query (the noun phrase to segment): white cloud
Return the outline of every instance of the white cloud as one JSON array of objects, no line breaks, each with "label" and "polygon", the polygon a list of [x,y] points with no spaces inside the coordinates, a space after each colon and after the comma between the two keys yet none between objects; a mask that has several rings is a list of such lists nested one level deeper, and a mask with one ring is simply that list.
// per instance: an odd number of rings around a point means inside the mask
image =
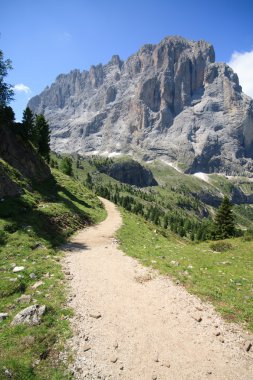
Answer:
[{"label": "white cloud", "polygon": [[238,74],[240,84],[242,87],[243,92],[253,98],[253,49],[252,51],[240,53],[240,52],[235,51],[232,55],[229,62],[227,63],[233,68],[234,72]]},{"label": "white cloud", "polygon": [[14,87],[14,91],[19,92],[23,92],[27,94],[31,93],[31,89],[27,86],[21,83],[20,84],[16,84]]}]

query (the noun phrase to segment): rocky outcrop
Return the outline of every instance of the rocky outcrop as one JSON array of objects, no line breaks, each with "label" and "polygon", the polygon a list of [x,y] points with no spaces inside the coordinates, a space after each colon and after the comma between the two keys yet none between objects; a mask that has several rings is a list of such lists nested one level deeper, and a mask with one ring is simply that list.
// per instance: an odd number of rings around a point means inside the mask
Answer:
[{"label": "rocky outcrop", "polygon": [[1,158],[18,171],[25,177],[41,182],[50,176],[50,169],[45,163],[35,152],[32,148],[29,143],[25,143],[19,135],[17,135],[9,128],[4,127],[0,125],[0,158]]},{"label": "rocky outcrop", "polygon": [[52,85],[29,101],[29,107],[36,113],[43,113],[51,125],[52,135],[52,149],[58,152],[76,152],[80,154],[98,154],[113,155],[117,153],[129,154],[147,160],[160,158],[183,165],[186,172],[193,173],[198,171],[213,172],[222,172],[227,174],[252,173],[253,143],[253,104],[251,99],[243,94],[236,75],[229,66],[223,63],[215,63],[215,56],[213,47],[205,41],[189,41],[180,37],[167,37],[157,45],[146,45],[124,62],[117,56],[113,56],[110,62],[105,65],[92,66],[89,71],[75,70],[66,75],[60,75]]},{"label": "rocky outcrop", "polygon": [[36,304],[38,305],[33,305],[26,308],[20,311],[14,318],[11,324],[13,325],[26,324],[30,326],[34,326],[40,324],[41,320],[41,318],[45,313],[46,309],[46,305],[40,305]]},{"label": "rocky outcrop", "polygon": [[152,172],[148,169],[144,167],[139,163],[133,160],[123,160],[125,161],[113,162],[110,164],[101,165],[99,168],[100,171],[107,174],[113,178],[121,182],[139,187],[143,187],[159,185],[154,178]]}]

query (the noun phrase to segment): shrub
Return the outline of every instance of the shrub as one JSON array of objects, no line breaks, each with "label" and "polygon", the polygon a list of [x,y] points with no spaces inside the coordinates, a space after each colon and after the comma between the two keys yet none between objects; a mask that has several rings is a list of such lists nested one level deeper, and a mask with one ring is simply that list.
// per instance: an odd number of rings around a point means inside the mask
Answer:
[{"label": "shrub", "polygon": [[211,249],[216,252],[224,252],[233,248],[232,244],[228,242],[221,241],[217,241],[219,242],[212,243],[210,246]]}]

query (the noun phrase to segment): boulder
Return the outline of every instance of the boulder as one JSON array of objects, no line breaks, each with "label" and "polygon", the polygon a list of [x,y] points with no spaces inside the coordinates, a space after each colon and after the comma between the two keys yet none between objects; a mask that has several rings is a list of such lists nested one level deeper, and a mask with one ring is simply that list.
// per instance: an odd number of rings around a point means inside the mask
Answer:
[{"label": "boulder", "polygon": [[28,307],[20,311],[14,318],[11,325],[27,324],[31,326],[37,325],[41,323],[41,318],[44,314],[46,310],[46,306],[44,305],[40,305],[36,304]]}]

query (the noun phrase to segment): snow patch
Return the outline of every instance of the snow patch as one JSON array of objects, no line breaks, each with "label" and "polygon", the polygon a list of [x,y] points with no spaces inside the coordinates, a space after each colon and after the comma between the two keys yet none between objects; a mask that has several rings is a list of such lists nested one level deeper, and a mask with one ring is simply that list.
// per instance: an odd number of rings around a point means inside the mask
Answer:
[{"label": "snow patch", "polygon": [[99,151],[95,150],[87,152],[85,152],[82,154],[85,156],[89,156],[98,155],[99,153]]},{"label": "snow patch", "polygon": [[208,175],[208,174],[201,172],[196,172],[198,173],[194,173],[193,175],[198,178],[208,183],[210,183],[210,181]]},{"label": "snow patch", "polygon": [[110,158],[120,156],[123,154],[120,152],[110,152],[112,153],[108,153],[108,157]]}]

